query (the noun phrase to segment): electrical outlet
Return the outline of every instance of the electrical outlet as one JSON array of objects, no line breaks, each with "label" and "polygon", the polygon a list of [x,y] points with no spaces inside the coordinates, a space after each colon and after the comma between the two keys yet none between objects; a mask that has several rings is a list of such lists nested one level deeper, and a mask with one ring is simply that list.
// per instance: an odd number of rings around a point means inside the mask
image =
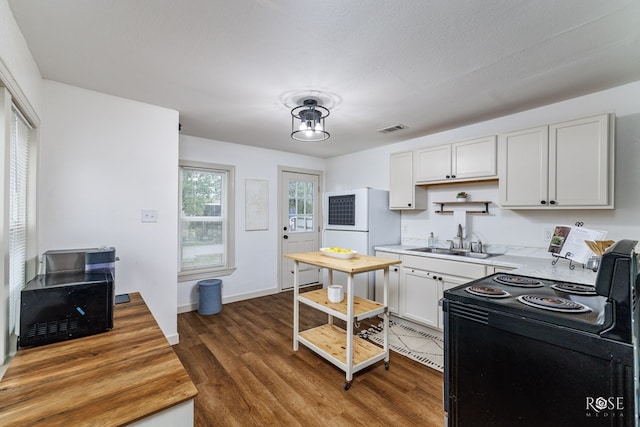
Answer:
[{"label": "electrical outlet", "polygon": [[544,232],[544,240],[546,241],[550,241],[553,235],[553,230],[551,229],[545,229]]},{"label": "electrical outlet", "polygon": [[141,222],[157,222],[158,220],[158,211],[154,209],[142,209],[141,218]]}]

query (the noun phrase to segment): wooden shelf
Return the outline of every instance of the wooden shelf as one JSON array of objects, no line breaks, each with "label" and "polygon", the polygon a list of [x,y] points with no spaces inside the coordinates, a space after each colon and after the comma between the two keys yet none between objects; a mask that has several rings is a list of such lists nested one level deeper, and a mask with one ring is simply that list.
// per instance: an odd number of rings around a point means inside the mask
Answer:
[{"label": "wooden shelf", "polygon": [[[345,321],[347,320],[347,307],[348,295],[345,293],[343,301],[339,303],[333,303],[327,300],[327,289],[319,289],[313,291],[302,293],[297,297],[299,301],[314,308]],[[369,318],[385,312],[386,308],[383,304],[356,296],[354,296],[353,311],[354,319],[359,320]]]},{"label": "wooden shelf", "polygon": [[439,205],[440,209],[435,211],[435,213],[442,214],[453,214],[454,210],[444,210],[444,205],[484,205],[484,210],[467,210],[466,213],[471,214],[489,214],[489,210],[488,206],[492,201],[448,201],[446,202],[433,202],[434,205]]},{"label": "wooden shelf", "polygon": [[[323,354],[325,358],[344,370],[346,367],[346,354],[345,350],[347,343],[347,333],[342,329],[334,325],[327,324],[298,333],[298,338],[301,343],[318,353]],[[385,358],[385,353],[384,349],[364,339],[354,336],[353,338],[353,369],[357,371],[362,368]]]}]

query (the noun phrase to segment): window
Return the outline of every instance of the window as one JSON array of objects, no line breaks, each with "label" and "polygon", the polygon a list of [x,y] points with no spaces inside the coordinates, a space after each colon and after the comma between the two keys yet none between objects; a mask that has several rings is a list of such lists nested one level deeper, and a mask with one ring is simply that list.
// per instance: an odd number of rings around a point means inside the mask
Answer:
[{"label": "window", "polygon": [[17,306],[19,302],[20,292],[26,282],[26,274],[25,270],[27,254],[27,202],[29,154],[31,131],[30,126],[14,106],[11,111],[9,183],[10,187],[9,194],[9,287],[10,302],[9,315],[9,333],[17,333],[16,323],[17,319]]},{"label": "window", "polygon": [[234,269],[233,221],[234,215],[234,167],[230,166],[188,162],[180,162],[180,215],[179,281],[185,281],[231,274]]}]

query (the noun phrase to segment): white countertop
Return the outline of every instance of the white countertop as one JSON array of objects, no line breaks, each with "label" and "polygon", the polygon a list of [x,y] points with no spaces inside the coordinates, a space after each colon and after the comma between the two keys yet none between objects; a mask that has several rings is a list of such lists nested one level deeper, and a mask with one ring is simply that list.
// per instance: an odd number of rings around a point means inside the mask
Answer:
[{"label": "white countertop", "polygon": [[411,249],[425,246],[405,245],[391,245],[387,246],[375,246],[376,250],[408,255],[445,259],[456,261],[500,267],[505,267],[514,268],[513,272],[521,275],[553,280],[570,282],[583,284],[594,285],[597,274],[591,270],[584,268],[578,263],[574,263],[575,268],[571,271],[569,261],[564,259],[558,259],[556,265],[551,265],[554,258],[550,255],[546,258],[510,254],[507,250],[505,254],[493,256],[485,259],[468,258],[454,255],[437,254],[411,251]]}]

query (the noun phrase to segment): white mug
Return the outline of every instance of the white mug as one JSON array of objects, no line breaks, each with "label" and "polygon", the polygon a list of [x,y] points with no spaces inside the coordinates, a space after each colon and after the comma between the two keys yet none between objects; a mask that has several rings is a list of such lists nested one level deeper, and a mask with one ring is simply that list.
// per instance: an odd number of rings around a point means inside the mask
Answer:
[{"label": "white mug", "polygon": [[327,288],[328,300],[333,303],[339,303],[343,301],[344,297],[343,287],[339,285],[332,285]]}]

